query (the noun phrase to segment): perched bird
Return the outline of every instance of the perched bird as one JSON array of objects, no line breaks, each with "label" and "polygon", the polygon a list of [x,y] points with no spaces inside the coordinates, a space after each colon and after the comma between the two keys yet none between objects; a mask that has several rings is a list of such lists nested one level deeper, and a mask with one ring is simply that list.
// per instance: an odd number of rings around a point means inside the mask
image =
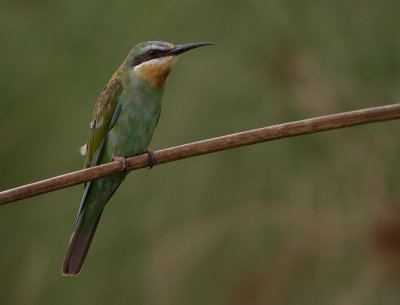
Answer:
[{"label": "perched bird", "polygon": [[121,161],[122,169],[120,174],[91,181],[85,184],[84,190],[74,230],[64,262],[62,270],[62,274],[66,276],[77,276],[81,270],[105,205],[127,175],[125,171],[126,162],[125,158],[147,152],[151,155],[152,164],[156,163],[154,156],[147,149],[160,116],[161,104],[165,81],[170,71],[178,59],[179,54],[195,48],[213,44],[207,42],[183,44],[175,46],[171,43],[160,41],[147,41],[135,46],[102,91],[95,105],[87,142],[81,149],[81,153],[86,155],[85,168],[94,166],[116,160]]}]

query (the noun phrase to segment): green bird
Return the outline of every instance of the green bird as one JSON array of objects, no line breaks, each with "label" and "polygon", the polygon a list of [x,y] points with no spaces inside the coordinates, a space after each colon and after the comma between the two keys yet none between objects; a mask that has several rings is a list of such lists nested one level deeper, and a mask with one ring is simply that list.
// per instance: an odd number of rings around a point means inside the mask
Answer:
[{"label": "green bird", "polygon": [[102,91],[95,105],[87,142],[81,149],[81,154],[86,155],[85,168],[94,166],[117,160],[121,161],[122,167],[120,174],[91,181],[85,184],[77,219],[62,269],[62,274],[66,276],[77,276],[81,270],[105,205],[125,178],[127,174],[124,170],[126,166],[125,158],[147,152],[151,155],[152,165],[156,162],[153,154],[147,150],[160,116],[162,96],[166,79],[181,53],[199,47],[214,44],[206,42],[184,44],[175,46],[171,43],[160,41],[147,41],[135,46]]}]

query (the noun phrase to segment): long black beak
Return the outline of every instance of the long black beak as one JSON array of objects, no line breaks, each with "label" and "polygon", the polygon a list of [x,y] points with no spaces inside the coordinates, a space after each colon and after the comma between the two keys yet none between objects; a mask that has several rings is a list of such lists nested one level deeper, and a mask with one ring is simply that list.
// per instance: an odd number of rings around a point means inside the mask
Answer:
[{"label": "long black beak", "polygon": [[216,43],[206,42],[201,42],[197,43],[190,43],[178,45],[176,46],[171,50],[167,53],[165,55],[167,56],[178,55],[185,52],[190,50],[196,48],[209,45],[213,45]]}]

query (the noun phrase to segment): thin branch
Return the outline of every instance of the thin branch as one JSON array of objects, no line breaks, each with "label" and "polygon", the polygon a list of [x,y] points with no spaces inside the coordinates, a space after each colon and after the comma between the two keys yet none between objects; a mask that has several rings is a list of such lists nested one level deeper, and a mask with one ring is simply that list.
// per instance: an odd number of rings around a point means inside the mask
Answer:
[{"label": "thin branch", "polygon": [[[157,151],[154,152],[159,165],[165,163],[205,154],[273,140],[283,138],[319,132],[358,125],[376,122],[396,119],[400,119],[400,104],[383,106],[330,115],[303,120],[237,133],[178,146]],[[72,186],[103,177],[114,175],[120,173],[121,165],[120,161],[114,161],[109,163],[81,170],[0,192],[0,204],[11,202]],[[127,159],[130,164],[125,170],[131,171],[150,166],[150,159],[148,154],[144,154],[133,157]]]}]

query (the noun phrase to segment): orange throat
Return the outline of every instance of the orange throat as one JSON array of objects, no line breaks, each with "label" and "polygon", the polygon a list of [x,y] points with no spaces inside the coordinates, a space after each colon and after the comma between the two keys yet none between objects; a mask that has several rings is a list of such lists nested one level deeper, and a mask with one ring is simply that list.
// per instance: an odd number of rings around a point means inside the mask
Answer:
[{"label": "orange throat", "polygon": [[150,60],[143,63],[135,67],[134,70],[139,76],[145,79],[154,86],[159,87],[163,86],[168,75],[171,70],[175,64],[177,60],[177,56],[169,56],[161,58]]}]

